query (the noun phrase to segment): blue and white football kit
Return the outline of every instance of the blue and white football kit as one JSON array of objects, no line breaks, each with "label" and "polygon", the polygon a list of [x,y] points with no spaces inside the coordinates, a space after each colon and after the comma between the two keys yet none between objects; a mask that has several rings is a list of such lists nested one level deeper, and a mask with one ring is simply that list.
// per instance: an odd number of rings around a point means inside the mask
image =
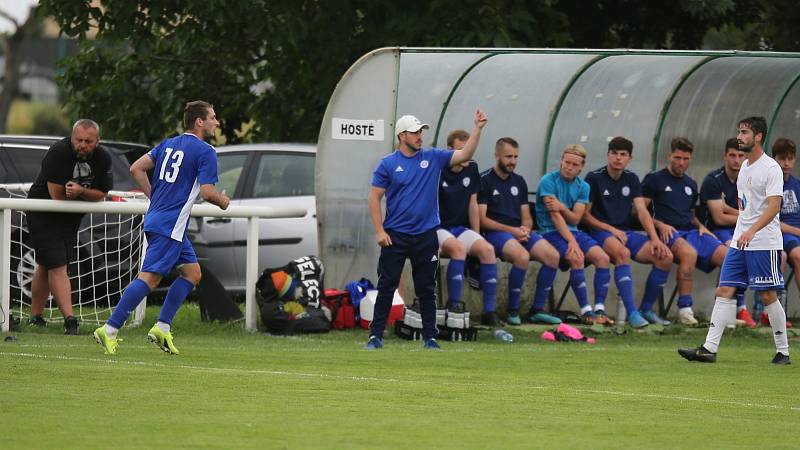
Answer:
[{"label": "blue and white football kit", "polygon": [[704,179],[700,189],[700,204],[698,210],[698,216],[701,222],[723,243],[729,242],[732,239],[734,227],[715,223],[707,205],[709,200],[723,200],[726,205],[734,209],[738,209],[738,194],[736,182],[731,180],[727,175],[724,166],[709,173]]},{"label": "blue and white football kit", "polygon": [[[590,185],[590,192],[591,214],[600,221],[625,232],[627,236],[626,246],[629,250],[632,257],[636,256],[649,239],[646,235],[632,230],[632,215],[634,208],[634,199],[642,196],[641,184],[638,176],[631,171],[623,170],[619,179],[615,180],[609,175],[607,165],[587,174],[585,180]],[[651,311],[653,305],[661,293],[668,276],[668,272],[653,266],[647,278],[640,308],[644,313]],[[614,277],[627,312],[636,310],[633,298],[633,286],[628,287],[626,281],[631,279],[631,269],[629,264],[615,266]],[[603,230],[592,230],[589,234],[597,242],[603,246],[608,238],[616,239],[610,232]]]},{"label": "blue and white football kit", "polygon": [[[800,228],[800,180],[791,174],[783,185],[783,196],[780,215],[780,221],[785,223],[791,226]],[[787,255],[795,248],[800,246],[800,236],[789,233],[783,233],[783,248]]]},{"label": "blue and white football kit", "polygon": [[[185,234],[191,209],[203,184],[213,184],[217,182],[217,161],[215,148],[189,132],[163,141],[148,153],[154,164],[149,207],[143,222],[148,244],[141,271],[155,273],[164,277],[176,265],[198,262],[195,253]],[[124,291],[119,303],[107,323],[115,328],[120,328],[130,313],[150,290],[145,282],[137,278]],[[158,321],[169,324],[185,298],[195,286],[187,279],[179,277],[169,289]]]},{"label": "blue and white football kit", "polygon": [[371,336],[382,339],[395,291],[399,284],[404,263],[407,258],[411,260],[415,293],[420,301],[424,340],[435,339],[438,333],[436,326],[435,276],[438,265],[438,243],[436,230],[440,224],[438,197],[439,183],[443,169],[449,166],[453,152],[440,149],[422,149],[410,157],[397,150],[383,158],[373,173],[372,186],[385,190],[386,214],[383,226],[393,245],[382,247],[378,265],[378,291],[371,329]]},{"label": "blue and white football kit", "polygon": [[[492,168],[481,173],[481,190],[478,196],[478,203],[486,206],[486,217],[509,227],[520,227],[522,223],[522,206],[529,206],[528,197],[528,185],[522,176],[512,172],[504,179],[497,175],[496,169]],[[542,238],[538,233],[531,232],[527,241],[523,242],[519,241],[509,232],[496,230],[487,230],[482,233],[493,246],[498,257],[502,257],[502,251],[507,242],[514,240],[518,242],[529,252]],[[543,265],[537,275],[532,312],[542,311],[556,274],[556,268]],[[514,312],[519,310],[522,288],[527,270],[527,265],[523,267],[512,266],[509,273],[508,296],[508,310]]]},{"label": "blue and white football kit", "polygon": [[[448,167],[443,170],[439,188],[439,202],[441,225],[437,232],[440,248],[448,238],[454,238],[460,241],[465,247],[468,255],[472,246],[477,240],[485,240],[480,234],[470,228],[469,217],[470,202],[473,195],[477,195],[480,190],[481,181],[477,163],[471,160],[468,165],[457,172]],[[456,309],[461,301],[464,277],[465,261],[456,259],[451,257],[447,267],[447,282],[448,304]],[[483,292],[484,302],[484,312],[495,311],[497,278],[496,263],[480,264],[479,272],[480,286]]]}]

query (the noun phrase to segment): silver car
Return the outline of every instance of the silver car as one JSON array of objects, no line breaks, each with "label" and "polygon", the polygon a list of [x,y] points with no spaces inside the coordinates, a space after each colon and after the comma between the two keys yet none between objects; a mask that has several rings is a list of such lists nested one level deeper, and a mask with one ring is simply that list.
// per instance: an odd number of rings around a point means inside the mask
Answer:
[{"label": "silver car", "polygon": [[[225,190],[231,199],[231,205],[285,207],[301,207],[307,210],[306,217],[286,219],[261,219],[259,226],[259,272],[265,268],[283,266],[297,257],[318,254],[316,211],[314,192],[314,169],[316,149],[314,145],[300,144],[249,144],[217,147],[219,181],[216,189]],[[190,222],[188,233],[202,265],[209,271],[230,291],[245,291],[245,260],[247,219],[203,217]]]}]

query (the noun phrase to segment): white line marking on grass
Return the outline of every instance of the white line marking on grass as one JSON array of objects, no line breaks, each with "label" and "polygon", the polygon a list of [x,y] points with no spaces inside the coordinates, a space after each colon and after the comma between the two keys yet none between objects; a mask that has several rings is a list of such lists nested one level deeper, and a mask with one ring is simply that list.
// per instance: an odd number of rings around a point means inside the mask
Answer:
[{"label": "white line marking on grass", "polygon": [[[12,356],[28,358],[107,363],[112,364],[162,368],[176,368],[199,371],[256,375],[267,375],[305,378],[336,379],[367,382],[419,384],[427,384],[432,383],[422,380],[404,380],[392,378],[344,375],[335,375],[323,373],[314,373],[256,369],[224,368],[179,364],[166,364],[140,361],[77,357],[59,355],[51,356],[32,353],[14,352],[0,352],[0,356]],[[630,397],[655,399],[675,401],[737,406],[747,408],[800,411],[800,407],[787,406],[737,401],[667,395],[605,390],[565,388],[554,386],[534,386],[526,385],[525,389],[534,389],[542,391],[563,391],[572,392],[579,395],[591,394],[615,397]],[[497,386],[480,383],[454,382],[449,384],[467,387],[480,388]]]}]

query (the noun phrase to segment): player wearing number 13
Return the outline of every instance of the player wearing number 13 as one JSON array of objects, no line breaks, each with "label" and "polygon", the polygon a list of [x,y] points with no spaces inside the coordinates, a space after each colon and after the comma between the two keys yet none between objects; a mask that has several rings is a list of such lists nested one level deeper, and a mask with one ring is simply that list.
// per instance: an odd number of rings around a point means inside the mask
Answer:
[{"label": "player wearing number 13", "polygon": [[[119,303],[106,324],[95,330],[94,336],[108,354],[115,354],[118,342],[117,333],[130,313],[173,267],[177,267],[180,275],[168,290],[158,321],[148,332],[148,338],[166,353],[179,354],[173,343],[170,325],[175,314],[188,294],[200,280],[201,274],[195,253],[186,235],[189,213],[198,193],[207,201],[226,210],[229,204],[229,198],[215,189],[214,184],[218,181],[216,151],[205,139],[211,138],[219,124],[212,105],[201,101],[187,103],[184,113],[185,133],[163,141],[131,166],[131,172],[136,182],[151,200],[144,221],[144,228],[148,243],[141,271],[138,276],[124,291]],[[153,168],[153,180],[151,185],[147,172]]]}]

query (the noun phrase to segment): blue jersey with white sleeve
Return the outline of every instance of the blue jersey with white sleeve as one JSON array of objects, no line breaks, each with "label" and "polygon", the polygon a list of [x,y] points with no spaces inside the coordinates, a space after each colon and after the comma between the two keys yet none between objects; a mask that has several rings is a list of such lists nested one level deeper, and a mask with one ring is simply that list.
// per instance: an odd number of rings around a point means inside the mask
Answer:
[{"label": "blue jersey with white sleeve", "polygon": [[783,196],[780,214],[780,221],[795,227],[800,227],[800,180],[791,174],[788,180],[784,181],[783,190]]},{"label": "blue jersey with white sleeve", "polygon": [[189,132],[164,140],[148,153],[154,162],[150,204],[144,220],[144,230],[166,236],[178,241],[183,241],[191,209],[198,195],[200,186],[204,184],[213,184],[218,181],[216,152],[214,147]]},{"label": "blue jersey with white sleeve", "polygon": [[687,175],[677,177],[671,174],[666,167],[664,169],[647,174],[642,183],[642,190],[643,196],[652,200],[654,214],[654,218],[663,222],[679,230],[689,230],[697,228],[693,223],[693,212],[699,196],[696,182]]},{"label": "blue jersey with white sleeve", "polygon": [[438,201],[438,191],[442,170],[449,166],[453,151],[438,149],[422,149],[413,156],[407,157],[399,149],[384,157],[373,173],[372,186],[385,189],[386,207],[386,216],[383,225],[384,229],[412,235],[420,234],[437,227],[440,223]]},{"label": "blue jersey with white sleeve", "polygon": [[632,230],[633,199],[642,196],[641,186],[639,178],[636,174],[625,169],[618,180],[613,179],[608,173],[607,165],[587,174],[585,180],[590,187],[591,214],[600,221],[621,230]]},{"label": "blue jersey with white sleeve", "polygon": [[[557,199],[571,210],[575,204],[580,203],[586,204],[589,202],[590,190],[590,185],[579,177],[569,181],[562,177],[559,170],[555,170],[545,175],[540,181],[536,201],[536,219],[542,234],[545,234],[556,230],[549,213],[544,204],[544,197],[551,196]],[[577,231],[577,226],[567,222],[568,228],[573,231]]]},{"label": "blue jersey with white sleeve", "polygon": [[478,195],[478,203],[487,205],[486,214],[488,218],[508,226],[515,227],[521,226],[521,209],[522,205],[528,204],[528,189],[527,184],[523,177],[513,172],[504,180],[498,176],[493,168],[481,173],[481,189]]},{"label": "blue jersey with white sleeve", "polygon": [[441,221],[441,226],[446,229],[462,226],[470,228],[469,217],[469,204],[471,196],[479,192],[480,188],[480,177],[477,162],[470,160],[468,166],[456,173],[450,168],[444,168],[439,190],[439,202]]}]

